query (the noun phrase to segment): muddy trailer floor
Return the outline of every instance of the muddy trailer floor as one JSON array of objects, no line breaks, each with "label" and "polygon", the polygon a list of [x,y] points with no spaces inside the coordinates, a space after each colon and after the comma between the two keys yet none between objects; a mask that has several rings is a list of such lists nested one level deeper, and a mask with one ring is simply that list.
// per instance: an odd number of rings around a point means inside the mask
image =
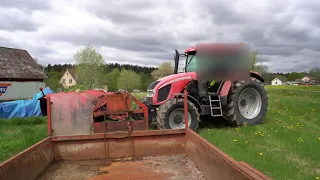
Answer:
[{"label": "muddy trailer floor", "polygon": [[84,179],[95,180],[106,179],[111,180],[134,179],[170,180],[203,180],[205,179],[200,171],[196,167],[192,161],[184,154],[183,155],[155,157],[144,157],[137,160],[124,159],[115,161],[108,163],[104,160],[71,161],[63,161],[54,163],[47,168],[37,180],[77,180]]}]

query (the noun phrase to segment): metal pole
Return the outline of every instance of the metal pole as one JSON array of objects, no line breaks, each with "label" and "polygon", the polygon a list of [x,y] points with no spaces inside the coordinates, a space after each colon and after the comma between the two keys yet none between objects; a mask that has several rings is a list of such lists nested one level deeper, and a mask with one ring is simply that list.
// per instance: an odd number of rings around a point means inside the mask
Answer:
[{"label": "metal pole", "polygon": [[262,54],[260,53],[261,58],[260,59],[260,77],[262,74]]},{"label": "metal pole", "polygon": [[188,127],[188,104],[187,100],[188,102],[187,97],[187,90],[184,90],[184,109],[185,123],[185,129],[189,128]]}]

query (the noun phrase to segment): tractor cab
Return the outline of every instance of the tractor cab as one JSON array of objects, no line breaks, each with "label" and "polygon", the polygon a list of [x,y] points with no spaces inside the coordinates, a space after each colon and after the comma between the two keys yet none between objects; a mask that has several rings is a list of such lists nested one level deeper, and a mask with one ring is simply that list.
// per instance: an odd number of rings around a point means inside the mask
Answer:
[{"label": "tractor cab", "polygon": [[[192,96],[202,99],[201,101],[202,101],[207,104],[209,103],[208,100],[209,93],[215,93],[215,94],[219,93],[221,87],[223,82],[219,81],[218,82],[213,79],[209,81],[200,81],[196,80],[199,78],[195,78],[192,83],[196,83],[197,89],[200,90],[196,92],[194,87],[188,89]],[[185,50],[184,54],[179,54],[179,53],[176,49],[175,52],[174,60],[175,64],[174,69],[174,74],[177,74],[178,72],[180,57],[184,57],[185,58],[185,62],[182,73],[186,73],[195,72],[197,71],[198,57],[196,51],[197,53],[197,48],[198,47],[194,46]],[[218,55],[219,53],[219,58],[223,57],[224,58],[228,58],[228,52],[226,52],[226,53],[222,51],[222,53],[217,52]]]}]

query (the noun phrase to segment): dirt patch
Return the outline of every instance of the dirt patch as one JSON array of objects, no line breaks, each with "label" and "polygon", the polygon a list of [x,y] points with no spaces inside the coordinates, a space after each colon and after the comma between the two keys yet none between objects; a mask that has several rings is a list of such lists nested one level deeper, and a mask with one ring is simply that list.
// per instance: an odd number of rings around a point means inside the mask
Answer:
[{"label": "dirt patch", "polygon": [[103,160],[81,161],[67,161],[63,162],[55,163],[46,170],[37,180],[55,180],[59,179],[63,180],[66,179],[71,180],[75,179],[80,180],[80,179],[99,180],[106,179],[110,180],[135,179],[142,179],[165,180],[203,180],[205,179],[200,171],[196,167],[192,161],[185,155],[158,157],[145,157],[138,160],[124,160],[116,161],[110,164],[105,164]]},{"label": "dirt patch", "polygon": [[87,161],[66,161],[58,162],[54,163],[50,166],[39,176],[38,180],[75,180],[86,179],[100,174],[100,167],[105,167],[106,165],[103,160],[89,160]]}]

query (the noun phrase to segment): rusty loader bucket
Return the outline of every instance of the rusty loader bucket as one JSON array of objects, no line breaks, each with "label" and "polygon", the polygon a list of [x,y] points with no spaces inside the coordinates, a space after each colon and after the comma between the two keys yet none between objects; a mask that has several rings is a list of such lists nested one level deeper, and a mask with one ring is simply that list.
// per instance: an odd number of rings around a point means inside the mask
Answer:
[{"label": "rusty loader bucket", "polygon": [[[48,116],[48,127],[49,135],[69,135],[84,134],[103,133],[116,131],[133,130],[148,130],[148,109],[143,103],[129,93],[106,92],[98,90],[87,90],[80,93],[74,92],[50,94],[41,98],[40,99],[40,105],[43,116]],[[140,108],[139,109],[133,108],[133,104],[137,104]]]}]

